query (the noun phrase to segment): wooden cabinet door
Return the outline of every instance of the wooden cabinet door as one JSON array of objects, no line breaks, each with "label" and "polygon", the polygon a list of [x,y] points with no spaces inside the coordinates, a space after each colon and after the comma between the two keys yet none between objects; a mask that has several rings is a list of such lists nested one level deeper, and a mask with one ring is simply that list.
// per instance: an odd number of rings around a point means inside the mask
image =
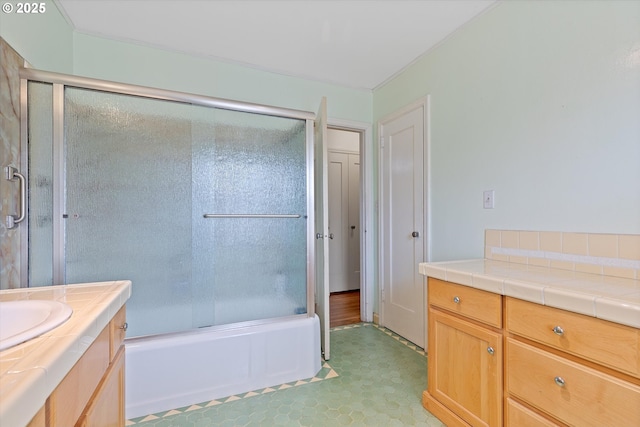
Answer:
[{"label": "wooden cabinet door", "polygon": [[502,426],[502,335],[496,332],[436,310],[430,309],[429,317],[428,392],[437,400],[466,422],[474,426]]},{"label": "wooden cabinet door", "polygon": [[124,388],[125,384],[124,371],[124,347],[121,347],[109,369],[88,405],[84,413],[80,418],[76,426],[79,427],[124,427],[125,419],[125,413]]}]

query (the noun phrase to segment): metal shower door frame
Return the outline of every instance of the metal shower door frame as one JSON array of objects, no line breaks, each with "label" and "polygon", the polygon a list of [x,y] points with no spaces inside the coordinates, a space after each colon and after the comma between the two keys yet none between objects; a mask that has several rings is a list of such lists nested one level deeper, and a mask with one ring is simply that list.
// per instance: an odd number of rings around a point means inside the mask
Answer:
[{"label": "metal shower door frame", "polygon": [[[306,132],[306,152],[307,232],[307,260],[306,264],[307,278],[307,317],[315,316],[314,302],[315,280],[314,175],[313,129],[315,121],[315,114],[310,112],[243,102],[188,93],[75,76],[32,69],[24,68],[20,70],[21,148],[21,168],[29,184],[28,155],[28,81],[51,84],[53,88],[53,165],[53,185],[54,189],[53,212],[53,284],[65,284],[65,224],[63,216],[65,209],[64,97],[65,87],[70,87],[175,102],[192,105],[287,118],[305,120]],[[29,250],[28,246],[29,214],[21,224],[21,287],[29,287],[28,261]]]}]

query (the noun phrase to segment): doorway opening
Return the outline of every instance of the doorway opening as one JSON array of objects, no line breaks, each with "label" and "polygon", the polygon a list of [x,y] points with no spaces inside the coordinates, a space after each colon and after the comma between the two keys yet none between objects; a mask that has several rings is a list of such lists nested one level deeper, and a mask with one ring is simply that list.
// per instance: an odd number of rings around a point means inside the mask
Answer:
[{"label": "doorway opening", "polygon": [[330,327],[342,326],[357,323],[363,320],[361,304],[362,298],[361,288],[363,284],[363,277],[361,273],[362,259],[362,237],[364,233],[361,219],[363,210],[361,190],[363,185],[361,166],[361,146],[363,142],[363,132],[351,129],[329,127],[327,135],[328,167],[329,255]]}]

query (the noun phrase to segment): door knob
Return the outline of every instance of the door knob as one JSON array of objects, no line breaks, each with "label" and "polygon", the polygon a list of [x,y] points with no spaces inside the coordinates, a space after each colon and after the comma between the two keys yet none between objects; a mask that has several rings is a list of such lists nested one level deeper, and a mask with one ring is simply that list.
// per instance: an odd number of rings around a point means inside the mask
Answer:
[{"label": "door knob", "polygon": [[412,237],[416,238],[419,237],[419,233],[418,231],[414,231],[413,233],[412,231]]}]

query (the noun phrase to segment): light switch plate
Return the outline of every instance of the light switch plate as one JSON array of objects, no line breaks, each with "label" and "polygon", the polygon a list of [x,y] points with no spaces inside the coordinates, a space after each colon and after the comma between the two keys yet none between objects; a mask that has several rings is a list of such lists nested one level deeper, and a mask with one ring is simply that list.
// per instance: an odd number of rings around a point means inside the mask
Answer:
[{"label": "light switch plate", "polygon": [[484,209],[493,209],[494,207],[494,190],[487,190],[483,192],[483,205]]}]

